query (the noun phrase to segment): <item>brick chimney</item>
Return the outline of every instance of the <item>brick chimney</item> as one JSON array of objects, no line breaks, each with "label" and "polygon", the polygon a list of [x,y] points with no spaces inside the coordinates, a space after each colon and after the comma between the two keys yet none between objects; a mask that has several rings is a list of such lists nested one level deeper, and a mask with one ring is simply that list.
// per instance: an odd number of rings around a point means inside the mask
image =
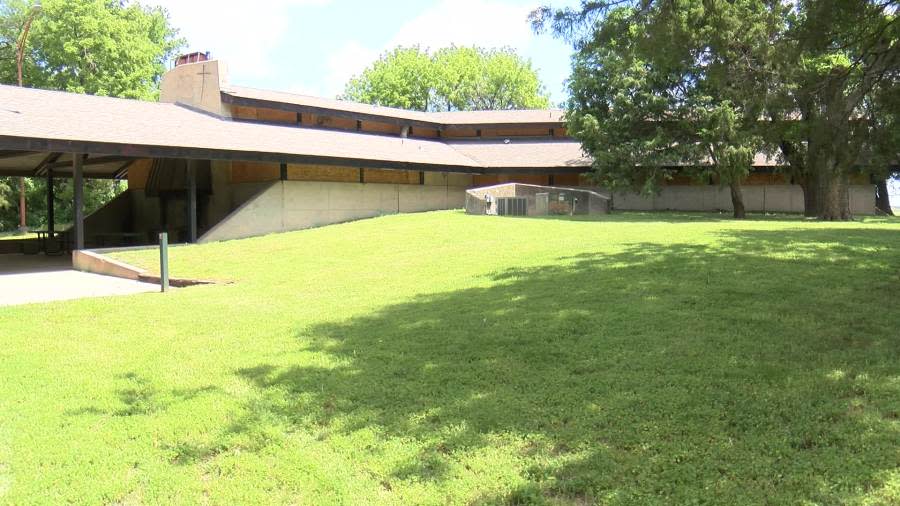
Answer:
[{"label": "brick chimney", "polygon": [[175,62],[175,66],[177,66],[189,63],[195,63],[209,61],[210,59],[210,52],[197,52],[189,53],[181,55],[177,58]]}]

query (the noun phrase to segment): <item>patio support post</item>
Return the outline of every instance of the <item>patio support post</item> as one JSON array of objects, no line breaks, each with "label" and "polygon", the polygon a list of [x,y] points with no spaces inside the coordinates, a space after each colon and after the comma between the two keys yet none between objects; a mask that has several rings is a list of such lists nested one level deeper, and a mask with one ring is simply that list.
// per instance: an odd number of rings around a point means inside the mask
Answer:
[{"label": "patio support post", "polygon": [[55,230],[55,211],[54,206],[55,202],[54,191],[54,184],[53,171],[48,169],[47,178],[47,230],[52,235]]},{"label": "patio support post", "polygon": [[74,222],[73,226],[74,232],[74,248],[78,250],[84,249],[84,220],[83,197],[83,154],[74,152],[73,157],[74,212]]},{"label": "patio support post", "polygon": [[187,200],[186,198],[187,217],[188,242],[193,243],[197,242],[197,194],[196,171],[196,162],[193,160],[187,160]]}]

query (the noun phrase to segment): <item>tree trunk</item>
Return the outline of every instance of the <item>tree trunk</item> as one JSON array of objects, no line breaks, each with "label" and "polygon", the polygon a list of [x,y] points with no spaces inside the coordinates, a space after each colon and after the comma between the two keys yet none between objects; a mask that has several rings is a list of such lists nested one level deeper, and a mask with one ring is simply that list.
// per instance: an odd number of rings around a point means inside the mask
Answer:
[{"label": "tree trunk", "polygon": [[809,217],[817,217],[817,203],[818,205],[817,195],[818,183],[814,177],[810,174],[808,174],[806,179],[802,180],[800,184],[803,192],[804,202],[804,216]]},{"label": "tree trunk", "polygon": [[730,191],[734,214],[733,215],[735,219],[745,219],[745,209],[741,187],[739,182],[735,181],[730,184]]},{"label": "tree trunk", "polygon": [[817,191],[818,183],[815,170],[815,164],[806,160],[797,148],[795,144],[785,140],[780,141],[781,150],[784,157],[789,164],[794,178],[794,182],[800,186],[802,190],[804,199],[804,215],[808,217],[817,217]]},{"label": "tree trunk", "polygon": [[849,205],[848,190],[846,182],[846,176],[842,174],[833,167],[828,170],[822,172],[819,176],[819,201],[818,218],[827,221],[843,221],[851,219],[849,211]]},{"label": "tree trunk", "polygon": [[894,215],[890,202],[889,191],[888,193],[887,182],[884,178],[876,182],[876,208],[878,211],[887,215]]}]

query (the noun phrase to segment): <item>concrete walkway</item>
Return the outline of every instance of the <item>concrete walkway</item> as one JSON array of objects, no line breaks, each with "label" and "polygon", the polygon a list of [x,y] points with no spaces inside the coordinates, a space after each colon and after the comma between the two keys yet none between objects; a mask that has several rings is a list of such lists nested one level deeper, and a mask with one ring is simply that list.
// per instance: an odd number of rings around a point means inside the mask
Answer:
[{"label": "concrete walkway", "polygon": [[42,255],[0,255],[0,306],[4,306],[94,297],[120,295],[159,291],[158,285],[113,277],[81,272],[72,269],[70,256],[50,257]]}]

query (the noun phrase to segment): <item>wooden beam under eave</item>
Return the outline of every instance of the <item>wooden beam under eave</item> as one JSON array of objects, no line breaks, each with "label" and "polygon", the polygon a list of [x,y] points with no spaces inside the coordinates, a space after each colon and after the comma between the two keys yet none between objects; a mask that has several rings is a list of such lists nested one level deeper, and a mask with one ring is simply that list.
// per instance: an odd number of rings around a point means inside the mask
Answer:
[{"label": "wooden beam under eave", "polygon": [[128,172],[128,168],[137,160],[131,159],[126,162],[118,169],[113,173],[112,177],[116,180],[121,180],[127,177]]},{"label": "wooden beam under eave", "polygon": [[46,167],[51,164],[57,161],[61,157],[63,153],[60,152],[50,153],[32,170],[32,176],[40,176],[44,175],[51,170]]},{"label": "wooden beam under eave", "polygon": [[[102,156],[90,158],[86,154],[83,160],[83,166],[89,166],[114,163],[132,161],[136,158],[127,156]],[[57,162],[49,164],[46,168],[50,170],[58,168],[67,167],[71,166],[71,162]]]},{"label": "wooden beam under eave", "polygon": [[30,151],[8,150],[0,150],[0,159],[18,158],[38,154],[37,152]]}]

